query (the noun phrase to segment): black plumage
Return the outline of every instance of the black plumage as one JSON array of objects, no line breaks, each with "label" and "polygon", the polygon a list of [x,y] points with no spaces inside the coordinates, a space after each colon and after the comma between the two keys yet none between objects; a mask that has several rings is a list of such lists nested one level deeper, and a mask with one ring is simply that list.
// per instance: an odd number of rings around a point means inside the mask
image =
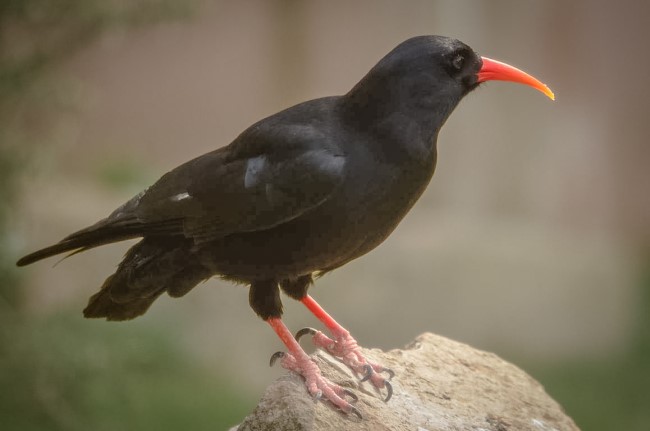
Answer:
[{"label": "black plumage", "polygon": [[[278,286],[295,285],[298,279],[311,281],[310,274],[330,271],[371,250],[388,236],[424,190],[433,173],[436,160],[435,142],[439,128],[461,98],[477,84],[476,73],[482,62],[468,47],[453,39],[422,37],[405,42],[380,61],[347,95],[311,100],[280,112],[251,126],[229,145],[185,163],[170,172],[101,221],[19,261],[18,266],[67,251],[82,250],[135,237],[145,238],[128,252],[114,275],[109,277],[85,310],[85,316],[120,320],[139,316],[163,292],[179,297],[199,282],[217,274],[252,286],[251,305],[262,318],[281,315],[280,301],[256,300],[256,295],[274,297]],[[436,59],[445,56],[463,55],[465,60],[458,71]]]},{"label": "black plumage", "polygon": [[[404,41],[381,60],[347,94],[304,102],[262,120],[248,128],[230,144],[178,166],[101,221],[17,261],[22,266],[63,252],[77,252],[131,238],[143,238],[127,252],[117,271],[105,281],[100,291],[91,297],[83,315],[114,320],[131,319],[145,313],[154,300],[165,292],[174,297],[183,296],[201,281],[216,275],[250,286],[250,305],[256,313],[270,323],[282,315],[280,289],[294,299],[304,300],[314,277],[332,270],[372,250],[389,235],[421,195],[435,171],[437,133],[460,100],[484,80],[499,79],[518,81],[541,88],[541,83],[524,80],[522,71],[480,57],[461,41],[439,36],[421,36]],[[376,380],[376,386],[383,387],[383,381]],[[283,338],[283,330],[273,327]],[[334,402],[345,410],[348,405]],[[294,355],[295,347],[287,345]]]}]

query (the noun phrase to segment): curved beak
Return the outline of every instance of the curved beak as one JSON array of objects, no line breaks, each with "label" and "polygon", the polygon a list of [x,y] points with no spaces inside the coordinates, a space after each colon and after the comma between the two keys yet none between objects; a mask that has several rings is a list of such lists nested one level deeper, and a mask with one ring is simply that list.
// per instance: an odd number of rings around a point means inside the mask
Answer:
[{"label": "curved beak", "polygon": [[552,100],[556,100],[554,94],[550,89],[550,88],[532,76],[514,67],[504,63],[484,57],[482,57],[482,66],[477,75],[477,81],[478,83],[490,80],[496,80],[516,82],[530,86],[542,92]]}]

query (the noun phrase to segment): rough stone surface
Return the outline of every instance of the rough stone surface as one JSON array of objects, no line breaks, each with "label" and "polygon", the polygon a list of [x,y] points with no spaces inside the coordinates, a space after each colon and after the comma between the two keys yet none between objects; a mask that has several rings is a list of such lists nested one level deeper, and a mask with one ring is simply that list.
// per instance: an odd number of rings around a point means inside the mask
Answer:
[{"label": "rough stone surface", "polygon": [[521,370],[494,355],[436,335],[424,333],[404,349],[385,352],[375,349],[363,350],[369,358],[393,369],[396,373],[393,383],[394,395],[388,403],[367,383],[362,383],[344,366],[324,352],[318,351],[313,355],[327,378],[353,390],[360,399],[356,405],[363,415],[363,420],[340,413],[325,402],[315,402],[308,395],[301,377],[292,373],[285,375],[269,386],[256,408],[242,423],[230,431],[258,431],[277,430],[290,431],[339,430],[364,430],[459,431],[463,430],[482,431],[570,431],[579,429],[557,403],[547,395],[541,385]]}]

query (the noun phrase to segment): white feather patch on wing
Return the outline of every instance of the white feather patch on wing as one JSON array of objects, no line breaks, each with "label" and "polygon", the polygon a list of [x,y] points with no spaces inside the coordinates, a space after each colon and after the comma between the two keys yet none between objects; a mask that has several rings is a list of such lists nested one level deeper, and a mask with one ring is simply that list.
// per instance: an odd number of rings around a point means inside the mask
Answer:
[{"label": "white feather patch on wing", "polygon": [[191,198],[190,194],[188,192],[184,192],[173,196],[169,199],[171,200],[175,202],[177,202],[186,199]]},{"label": "white feather patch on wing", "polygon": [[248,159],[246,169],[244,180],[244,184],[245,188],[250,188],[258,185],[261,179],[266,162],[266,158],[262,156],[252,158]]}]

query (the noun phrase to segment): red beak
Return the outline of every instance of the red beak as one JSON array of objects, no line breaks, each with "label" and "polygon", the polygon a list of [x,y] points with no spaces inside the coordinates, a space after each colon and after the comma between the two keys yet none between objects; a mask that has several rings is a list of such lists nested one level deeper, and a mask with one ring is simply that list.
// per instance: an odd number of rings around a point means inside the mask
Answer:
[{"label": "red beak", "polygon": [[530,86],[542,92],[552,100],[555,100],[554,93],[544,84],[532,76],[514,67],[504,63],[484,57],[482,57],[483,64],[477,75],[479,83],[490,80],[496,80],[516,82]]}]

